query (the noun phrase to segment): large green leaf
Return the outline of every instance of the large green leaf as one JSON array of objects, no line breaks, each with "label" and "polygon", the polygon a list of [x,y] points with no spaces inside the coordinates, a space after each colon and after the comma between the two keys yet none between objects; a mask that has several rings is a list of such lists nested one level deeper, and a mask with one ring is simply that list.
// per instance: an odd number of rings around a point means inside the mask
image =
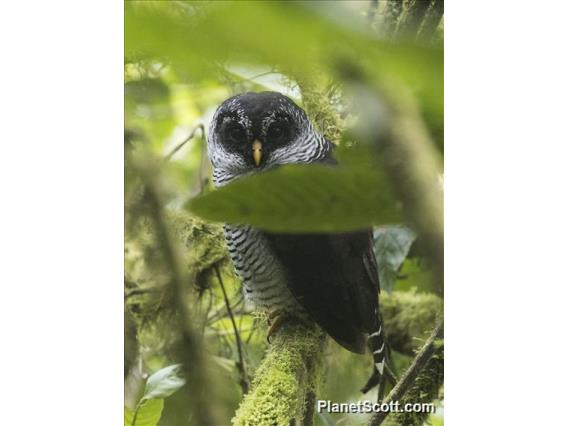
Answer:
[{"label": "large green leaf", "polygon": [[165,58],[189,73],[193,78],[210,79],[217,64],[229,61],[262,65],[277,66],[284,71],[309,72],[318,66],[328,69],[333,69],[346,58],[351,58],[362,64],[382,81],[389,78],[400,80],[407,84],[417,96],[423,106],[428,107],[428,116],[437,123],[443,119],[443,50],[407,44],[389,44],[364,31],[354,31],[330,21],[311,8],[302,7],[301,3],[283,2],[222,2],[200,3],[192,9],[181,10],[176,6],[167,2],[147,8],[144,2],[130,2],[125,5],[125,54],[135,57],[139,52]]},{"label": "large green leaf", "polygon": [[320,165],[289,165],[267,172],[240,179],[205,195],[196,198],[190,201],[189,208],[193,213],[209,220],[237,224],[249,224],[263,229],[281,232],[326,232],[354,230],[396,221],[399,217],[397,208],[384,177],[379,171],[363,167],[331,167]]},{"label": "large green leaf", "polygon": [[156,426],[160,419],[164,405],[164,399],[151,399],[143,402],[138,406],[136,411],[133,411],[125,407],[124,412],[124,422],[125,426]]},{"label": "large green leaf", "polygon": [[381,288],[389,292],[393,289],[398,273],[409,252],[410,248],[416,237],[415,233],[409,227],[398,225],[384,226],[379,228],[374,231],[374,244],[375,254],[379,271],[379,279]]},{"label": "large green leaf", "polygon": [[181,367],[181,364],[175,364],[159,370],[150,376],[147,380],[144,393],[142,400],[146,400],[158,398],[165,398],[171,395],[185,384],[185,379],[178,376],[179,371]]}]

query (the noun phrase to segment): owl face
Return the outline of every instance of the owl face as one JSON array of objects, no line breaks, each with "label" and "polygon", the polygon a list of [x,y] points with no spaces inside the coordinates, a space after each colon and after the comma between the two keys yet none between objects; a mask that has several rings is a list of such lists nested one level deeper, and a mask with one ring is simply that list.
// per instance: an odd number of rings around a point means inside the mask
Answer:
[{"label": "owl face", "polygon": [[313,151],[323,139],[314,129],[304,111],[295,104],[292,100],[277,92],[262,92],[241,94],[228,99],[219,106],[211,123],[208,141],[208,154],[214,169],[215,182],[221,183],[243,175],[259,172],[282,164],[311,162]]}]

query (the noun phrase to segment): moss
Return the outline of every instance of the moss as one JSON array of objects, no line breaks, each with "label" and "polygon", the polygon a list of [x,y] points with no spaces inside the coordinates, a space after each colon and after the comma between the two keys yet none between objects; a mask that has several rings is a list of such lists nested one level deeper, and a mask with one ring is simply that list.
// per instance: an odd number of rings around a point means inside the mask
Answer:
[{"label": "moss", "polygon": [[[127,293],[138,293],[130,299],[129,303],[136,302],[137,307],[134,314],[139,316],[150,315],[167,306],[170,296],[165,292],[172,274],[164,264],[163,253],[150,220],[142,217],[125,239],[125,278],[127,282]],[[177,243],[179,255],[193,284],[197,286],[203,276],[207,274],[214,265],[224,263],[228,258],[228,253],[225,245],[221,226],[207,223],[193,217],[183,211],[167,211],[167,218],[168,224],[172,231],[172,235]]]},{"label": "moss", "polygon": [[316,80],[306,78],[304,79],[299,79],[299,84],[302,94],[302,105],[308,115],[318,131],[328,139],[335,144],[339,143],[345,126],[345,122],[338,111],[337,104],[339,99],[337,87],[332,84],[324,85],[316,83]]},{"label": "moss", "polygon": [[[151,220],[146,215],[140,215],[127,231],[125,241],[125,258],[126,310],[130,314],[138,330],[138,338],[145,361],[150,362],[155,355],[166,353],[168,348],[172,348],[179,337],[175,332],[177,321],[174,315],[175,309],[174,297],[171,284],[172,274],[165,261],[164,254]],[[223,264],[229,258],[225,245],[221,226],[206,223],[182,211],[168,210],[165,216],[180,259],[191,285],[187,287],[188,295],[192,288],[208,286],[210,281],[210,271],[214,265]]]},{"label": "moss", "polygon": [[172,229],[172,234],[182,245],[186,260],[186,264],[197,272],[201,272],[210,268],[214,265],[224,261],[228,259],[228,252],[225,243],[222,226],[205,222],[198,218],[194,217],[183,211],[169,211],[167,217]]},{"label": "moss", "polygon": [[380,298],[380,303],[382,316],[385,323],[386,337],[391,348],[405,355],[413,355],[415,350],[419,348],[431,330],[437,319],[443,313],[443,300],[434,294],[419,293],[412,291],[407,292],[393,292],[389,294],[385,292],[381,293]]},{"label": "moss", "polygon": [[264,359],[255,374],[250,393],[244,399],[232,420],[234,425],[257,425],[261,426],[287,425],[296,418],[298,424],[302,424],[301,420],[304,414],[306,397],[310,391],[316,393],[320,383],[323,369],[323,347],[325,339],[323,334],[314,324],[308,324],[291,319],[288,323],[284,324],[275,336]]}]

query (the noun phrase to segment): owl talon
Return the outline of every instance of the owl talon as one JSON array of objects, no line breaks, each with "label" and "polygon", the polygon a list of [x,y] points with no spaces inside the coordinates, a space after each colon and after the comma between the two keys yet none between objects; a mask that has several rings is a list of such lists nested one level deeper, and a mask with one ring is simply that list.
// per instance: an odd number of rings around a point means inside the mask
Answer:
[{"label": "owl talon", "polygon": [[267,341],[270,345],[272,335],[278,331],[281,327],[287,320],[288,319],[285,315],[278,313],[269,313],[269,322],[270,326],[267,333]]}]

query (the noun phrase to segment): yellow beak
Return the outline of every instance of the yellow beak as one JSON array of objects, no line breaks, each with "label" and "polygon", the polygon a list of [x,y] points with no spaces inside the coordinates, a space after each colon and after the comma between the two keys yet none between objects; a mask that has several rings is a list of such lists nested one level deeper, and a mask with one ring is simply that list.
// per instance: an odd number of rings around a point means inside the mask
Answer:
[{"label": "yellow beak", "polygon": [[252,144],[253,158],[255,166],[258,167],[260,164],[262,157],[262,144],[259,140],[255,140]]}]

